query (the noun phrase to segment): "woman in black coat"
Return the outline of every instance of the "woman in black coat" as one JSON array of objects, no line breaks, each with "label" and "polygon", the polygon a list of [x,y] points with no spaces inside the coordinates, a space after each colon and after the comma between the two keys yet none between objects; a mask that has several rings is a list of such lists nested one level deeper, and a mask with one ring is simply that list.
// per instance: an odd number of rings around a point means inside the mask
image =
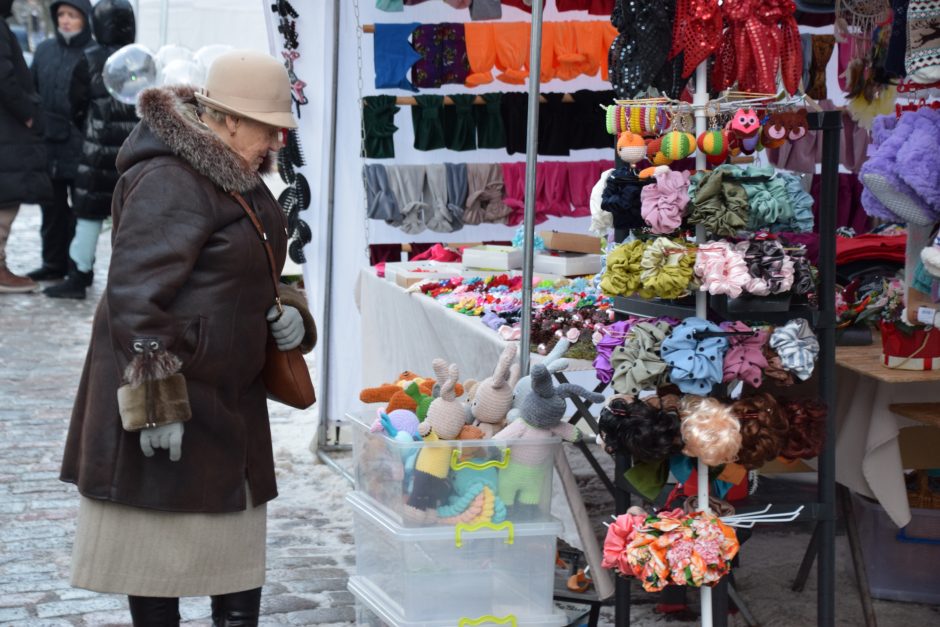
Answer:
[{"label": "woman in black coat", "polygon": [[43,217],[42,230],[42,266],[27,275],[35,280],[49,280],[61,278],[66,274],[68,263],[68,248],[74,232],[74,218],[68,200],[68,195],[76,176],[82,147],[84,122],[88,103],[88,82],[87,67],[84,62],[84,51],[92,43],[91,20],[91,5],[89,0],[58,0],[50,5],[52,20],[57,26],[55,36],[44,41],[37,47],[32,68],[45,119],[45,138],[48,155],[48,169],[53,182],[53,202],[41,204]]},{"label": "woman in black coat", "polygon": [[115,162],[119,149],[138,121],[134,107],[120,102],[111,96],[105,87],[102,73],[107,59],[123,46],[134,43],[135,37],[135,17],[129,0],[101,0],[94,6],[92,18],[94,34],[97,44],[85,52],[86,71],[89,78],[89,105],[85,125],[84,140],[72,195],[72,208],[76,218],[75,234],[69,247],[69,270],[65,282],[44,289],[44,293],[50,297],[84,299],[87,287],[92,283],[96,247],[104,219],[110,216],[112,196],[118,177]]},{"label": "woman in black coat", "polygon": [[14,275],[7,267],[5,261],[5,248],[9,233],[20,204],[45,202],[51,199],[51,184],[46,169],[46,153],[42,138],[42,122],[37,95],[19,43],[5,20],[11,15],[12,0],[0,0],[0,63],[0,293],[35,291],[37,286],[31,279]]}]

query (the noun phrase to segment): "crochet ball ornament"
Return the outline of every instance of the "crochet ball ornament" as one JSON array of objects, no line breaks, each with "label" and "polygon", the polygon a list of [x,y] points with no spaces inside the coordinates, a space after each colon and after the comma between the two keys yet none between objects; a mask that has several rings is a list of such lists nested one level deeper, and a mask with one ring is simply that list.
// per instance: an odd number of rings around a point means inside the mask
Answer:
[{"label": "crochet ball ornament", "polygon": [[621,134],[618,139],[617,146],[618,157],[625,162],[632,166],[647,157],[647,146],[641,135],[639,135],[628,131]]},{"label": "crochet ball ornament", "polygon": [[690,133],[678,131],[672,131],[663,136],[662,141],[662,153],[668,158],[674,160],[682,159],[690,155],[695,151],[696,147],[695,137]]},{"label": "crochet ball ornament", "polygon": [[728,145],[727,136],[721,130],[710,130],[702,133],[697,140],[697,145],[700,151],[706,155],[713,156],[726,155],[728,150]]}]

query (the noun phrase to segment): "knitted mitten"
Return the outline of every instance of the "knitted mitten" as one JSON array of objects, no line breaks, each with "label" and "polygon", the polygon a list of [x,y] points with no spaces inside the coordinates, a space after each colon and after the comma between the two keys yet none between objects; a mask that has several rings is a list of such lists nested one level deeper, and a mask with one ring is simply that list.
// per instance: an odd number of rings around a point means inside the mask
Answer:
[{"label": "knitted mitten", "polygon": [[905,59],[905,66],[908,79],[918,83],[927,84],[940,80],[940,0],[910,0],[907,15],[907,53]]}]

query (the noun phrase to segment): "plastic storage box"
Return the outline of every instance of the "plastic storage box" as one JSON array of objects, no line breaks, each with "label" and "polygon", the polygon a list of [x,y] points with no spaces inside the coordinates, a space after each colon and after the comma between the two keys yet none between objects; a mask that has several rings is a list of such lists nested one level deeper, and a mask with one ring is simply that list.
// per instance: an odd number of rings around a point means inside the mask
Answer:
[{"label": "plastic storage box", "polygon": [[554,563],[557,535],[562,530],[559,522],[483,524],[469,527],[402,527],[362,493],[354,492],[346,497],[352,507],[356,550],[356,576],[350,579],[350,590],[362,597],[372,599],[398,621],[435,624],[459,617],[474,619],[485,616],[551,616],[553,612]]},{"label": "plastic storage box", "polygon": [[522,249],[507,246],[481,245],[482,246],[469,247],[463,250],[462,263],[463,268],[476,268],[496,270],[510,270],[522,268]]},{"label": "plastic storage box", "polygon": [[[552,520],[550,512],[554,456],[560,445],[560,439],[554,436],[541,440],[469,440],[426,442],[411,441],[403,433],[395,440],[382,431],[372,431],[378,415],[365,410],[362,414],[350,413],[346,416],[353,433],[354,475],[357,489],[378,502],[397,523],[408,526],[445,525],[482,520],[474,512],[483,509],[488,522],[544,522]],[[421,486],[415,487],[416,467],[420,459],[436,458],[446,476],[446,493],[436,494],[430,505],[420,500],[424,491]],[[435,512],[418,517],[414,509]]]},{"label": "plastic storage box", "polygon": [[353,576],[349,583],[349,590],[358,598],[356,627],[457,627],[481,625],[488,627],[492,625],[503,625],[521,627],[560,627],[568,622],[565,616],[557,613],[547,616],[531,616],[479,617],[475,619],[468,617],[455,617],[443,620],[414,622],[406,621],[392,612],[382,603],[388,599],[383,594],[377,593],[368,582]]},{"label": "plastic storage box", "polygon": [[937,582],[937,566],[940,562],[940,510],[911,508],[912,520],[903,530],[898,528],[879,504],[854,494],[853,501],[870,590],[873,597],[879,599],[936,604],[940,603],[940,586]]}]

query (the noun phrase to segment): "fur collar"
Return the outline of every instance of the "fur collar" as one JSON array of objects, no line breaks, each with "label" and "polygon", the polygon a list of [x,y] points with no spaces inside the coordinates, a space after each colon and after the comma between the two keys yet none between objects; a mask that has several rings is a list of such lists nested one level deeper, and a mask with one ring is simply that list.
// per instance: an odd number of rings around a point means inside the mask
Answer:
[{"label": "fur collar", "polygon": [[141,92],[137,107],[138,115],[156,137],[162,141],[176,155],[188,163],[191,167],[227,192],[246,193],[262,183],[260,174],[270,171],[274,163],[269,154],[259,172],[252,169],[209,128],[200,121],[196,114],[195,89],[188,86],[170,86],[162,88],[151,88]]}]

